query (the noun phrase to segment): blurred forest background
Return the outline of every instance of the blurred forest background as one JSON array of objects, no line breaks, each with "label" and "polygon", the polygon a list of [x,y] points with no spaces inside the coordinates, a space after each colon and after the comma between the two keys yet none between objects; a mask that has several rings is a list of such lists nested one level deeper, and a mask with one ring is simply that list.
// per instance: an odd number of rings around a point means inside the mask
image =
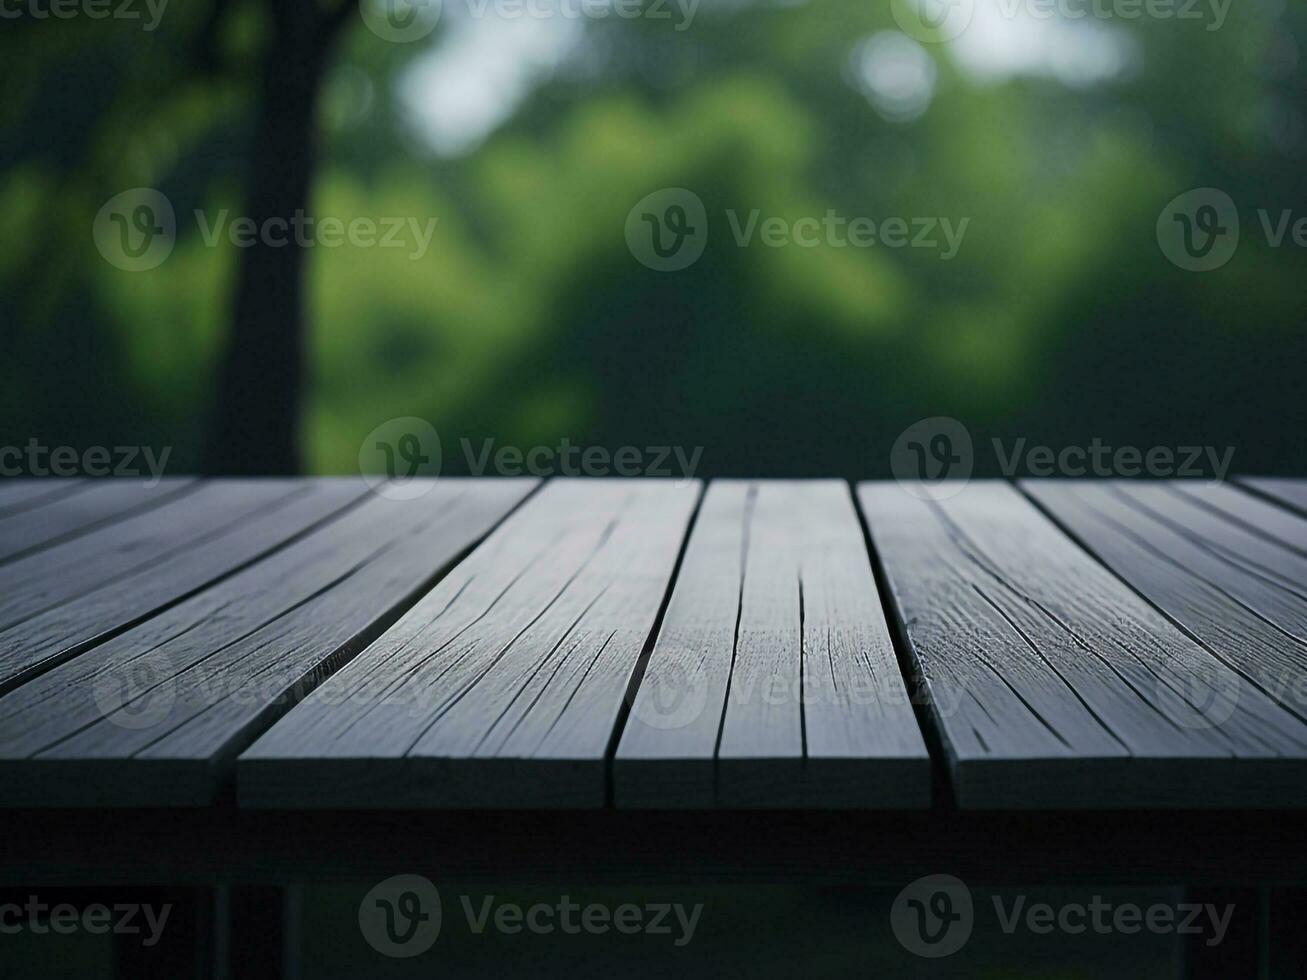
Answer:
[{"label": "blurred forest background", "polygon": [[[285,452],[276,391],[228,389],[226,411],[251,440],[272,446],[259,467],[350,473],[365,435],[390,418],[419,415],[441,432],[447,473],[462,469],[458,438],[509,445],[704,446],[700,475],[888,476],[890,447],[901,430],[922,416],[957,416],[983,445],[992,437],[1053,445],[1234,445],[1236,472],[1307,473],[1303,248],[1268,246],[1255,210],[1307,215],[1307,89],[1301,57],[1307,7],[1278,0],[1234,0],[1219,31],[1205,19],[1073,20],[1000,15],[1003,0],[978,0],[971,27],[939,44],[903,34],[887,0],[702,0],[687,28],[674,2],[668,18],[498,17],[495,5],[445,0],[434,30],[411,44],[385,40],[355,11],[341,18],[308,97],[317,132],[308,193],[314,216],[439,218],[430,250],[313,247],[304,251],[304,373],[292,453]],[[249,214],[281,155],[266,109],[291,81],[279,19],[306,0],[172,0],[153,32],[127,19],[0,19],[0,445],[173,445],[173,472],[206,466],[233,325],[245,319],[245,348],[259,352],[277,326],[258,290],[277,290],[277,272],[241,280],[241,249],[206,245],[191,212]],[[915,248],[736,247],[723,212],[971,219],[957,257]],[[1224,189],[1238,205],[1244,233],[1236,256],[1218,271],[1186,273],[1161,254],[1154,226],[1174,196],[1204,185]],[[661,187],[692,188],[707,204],[711,229],[704,257],[683,272],[658,273],[634,260],[623,227],[634,203]],[[177,247],[158,269],[126,273],[100,257],[90,229],[112,196],[143,185],[161,190],[177,209]],[[977,471],[996,470],[992,453],[977,451]]]}]

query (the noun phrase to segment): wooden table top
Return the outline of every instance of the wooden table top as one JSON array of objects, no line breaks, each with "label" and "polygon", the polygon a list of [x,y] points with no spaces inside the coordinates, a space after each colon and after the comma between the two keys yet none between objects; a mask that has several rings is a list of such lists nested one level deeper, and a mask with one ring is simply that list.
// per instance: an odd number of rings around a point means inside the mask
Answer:
[{"label": "wooden table top", "polygon": [[304,480],[0,481],[0,805],[11,808],[231,808],[237,811],[498,809],[734,810],[1293,810],[1307,805],[1307,481],[1270,479],[1232,483],[1038,480],[910,487],[891,482],[578,480],[453,479],[370,487],[356,477]]}]

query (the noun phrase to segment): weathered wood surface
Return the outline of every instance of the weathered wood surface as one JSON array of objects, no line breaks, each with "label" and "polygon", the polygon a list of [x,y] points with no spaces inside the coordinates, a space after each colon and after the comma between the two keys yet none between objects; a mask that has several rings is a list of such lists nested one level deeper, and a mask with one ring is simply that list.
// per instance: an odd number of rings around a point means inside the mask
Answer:
[{"label": "weathered wood surface", "polygon": [[241,804],[287,807],[597,807],[605,803],[608,753],[642,652],[659,612],[701,487],[653,480],[555,480],[519,510],[377,642],[274,726],[238,761]]},{"label": "weathered wood surface", "polygon": [[353,480],[0,481],[0,807],[234,805],[258,808],[765,808],[914,808],[930,804],[928,774],[938,776],[936,804],[981,808],[1297,808],[1307,805],[1307,516],[1291,503],[1302,482],[1256,481],[1274,486],[1125,482],[973,483],[951,498],[926,503],[896,484],[862,484],[857,499],[873,540],[872,554],[846,485],[833,481],[721,481],[708,489],[653,480],[437,481],[418,499],[392,499]]},{"label": "weathered wood surface", "polygon": [[6,517],[15,513],[20,513],[61,499],[82,490],[88,485],[90,481],[79,479],[54,479],[20,478],[0,480],[0,517]]},{"label": "weathered wood surface", "polygon": [[1268,477],[1254,478],[1240,478],[1240,483],[1265,496],[1303,513],[1307,513],[1307,479],[1275,478]]},{"label": "weathered wood surface", "polygon": [[1087,554],[1009,484],[977,481],[941,501],[919,499],[896,484],[862,484],[858,496],[893,597],[894,612],[928,686],[931,714],[940,731],[958,801],[965,807],[1049,808],[1299,806],[1307,802],[1307,726],[1176,627]]},{"label": "weathered wood surface", "polygon": [[887,630],[867,554],[864,536],[846,484],[837,481],[769,482],[717,481],[710,487],[694,527],[669,606],[614,760],[614,798],[618,807],[913,807],[929,805],[930,765]]},{"label": "weathered wood surface", "polygon": [[50,504],[6,515],[0,506],[0,563],[6,563],[33,551],[90,532],[107,523],[148,509],[198,486],[196,481],[185,479],[165,479],[151,485],[125,480],[79,481],[79,492],[55,499],[56,507]]},{"label": "weathered wood surface", "polygon": [[322,679],[359,651],[531,490],[535,481],[443,481],[418,499],[394,500],[375,495],[262,561],[33,680],[0,699],[0,805],[197,805],[212,802],[236,753]]},{"label": "weathered wood surface", "polygon": [[1307,720],[1307,554],[1293,547],[1307,545],[1307,519],[1280,513],[1274,524],[1282,536],[1273,538],[1254,529],[1268,525],[1259,500],[1226,487],[1125,481],[1093,484],[1058,481],[1027,481],[1022,487],[1058,521],[1111,569],[1238,675],[1232,695],[1240,699],[1244,685],[1265,694],[1302,720]]},{"label": "weathered wood surface", "polygon": [[249,480],[212,482],[153,509],[0,566],[0,692],[4,692],[235,571],[280,546],[362,498],[367,490],[359,480]]}]

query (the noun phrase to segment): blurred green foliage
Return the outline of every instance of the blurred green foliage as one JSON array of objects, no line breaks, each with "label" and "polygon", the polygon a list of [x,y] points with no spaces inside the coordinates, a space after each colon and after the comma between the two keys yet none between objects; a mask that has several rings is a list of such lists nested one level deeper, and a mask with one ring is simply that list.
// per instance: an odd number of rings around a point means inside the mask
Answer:
[{"label": "blurred green foliage", "polygon": [[[515,92],[491,73],[462,79],[468,98],[499,99],[506,117],[464,153],[441,152],[411,113],[415,66],[445,57],[468,16],[448,0],[438,28],[420,43],[386,43],[357,19],[337,49],[321,101],[322,152],[312,210],[319,216],[439,218],[430,250],[313,247],[309,259],[311,388],[302,435],[314,471],[350,472],[366,433],[396,415],[429,418],[446,442],[445,472],[465,467],[455,441],[704,446],[703,474],[885,476],[895,435],[921,416],[955,415],[973,430],[979,471],[996,471],[989,437],[1053,444],[1234,445],[1236,471],[1307,472],[1303,249],[1267,245],[1255,209],[1306,209],[1303,69],[1297,56],[1307,11],[1267,0],[1234,3],[1221,30],[1181,20],[1064,24],[1066,30],[1110,31],[1124,61],[1094,82],[1016,68],[989,78],[968,69],[955,44],[912,43],[933,73],[924,109],[905,119],[864,93],[852,59],[866,38],[897,29],[888,1],[702,2],[692,24],[611,18],[580,23],[564,54]],[[208,72],[191,55],[206,5],[174,3],[153,33],[130,21],[78,19],[0,26],[0,318],[7,352],[0,370],[0,444],[172,444],[178,470],[200,464],[217,359],[230,315],[236,249],[205,245],[191,212],[239,214],[247,175],[255,67],[268,35],[257,3],[245,3],[221,41],[236,71]],[[725,211],[746,215],[970,218],[963,246],[950,262],[931,249],[736,246]],[[1214,273],[1186,273],[1163,257],[1154,232],[1159,213],[1179,192],[1219,186],[1238,203],[1245,230],[1235,258]],[[137,185],[161,189],[178,212],[178,247],[157,270],[128,274],[102,260],[91,238],[92,221],[106,199]],[[655,273],[633,259],[622,232],[632,204],[662,186],[694,189],[711,216],[706,254],[683,272]]]}]

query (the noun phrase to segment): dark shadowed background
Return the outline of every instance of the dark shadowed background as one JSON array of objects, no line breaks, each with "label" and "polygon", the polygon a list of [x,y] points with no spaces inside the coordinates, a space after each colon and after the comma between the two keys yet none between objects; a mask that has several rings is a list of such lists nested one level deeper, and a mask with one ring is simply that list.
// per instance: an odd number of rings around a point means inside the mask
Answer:
[{"label": "dark shadowed background", "polygon": [[[0,27],[0,209],[0,444],[173,446],[169,470],[354,472],[365,437],[389,418],[419,416],[440,432],[446,474],[470,469],[459,439],[498,445],[703,446],[699,474],[887,476],[894,437],[923,416],[956,416],[975,437],[977,472],[999,471],[990,439],[1062,445],[1236,446],[1235,472],[1307,473],[1303,249],[1289,229],[1277,247],[1270,230],[1304,217],[1304,75],[1300,54],[1307,9],[1278,0],[1160,5],[1154,15],[1043,16],[1044,2],[976,0],[958,37],[908,30],[888,0],[710,0],[614,7],[507,0],[452,0],[390,10],[305,0],[174,0],[155,16],[141,0],[138,16],[41,16],[46,0],[5,0]],[[819,235],[814,244],[736,243],[732,227],[757,217],[968,220],[960,247],[853,246]],[[680,272],[657,272],[638,261],[623,234],[633,205],[659,188],[686,188],[705,203],[708,228],[704,255]],[[1228,194],[1240,218],[1237,251],[1216,270],[1186,271],[1159,244],[1159,220],[1176,195],[1204,186]],[[136,187],[160,193],[176,212],[175,247],[157,267],[134,272],[106,259],[92,231],[107,202]],[[406,221],[401,246],[237,247],[218,223],[290,215],[301,206],[318,219]],[[422,36],[395,42],[374,27],[387,13]],[[425,246],[412,230],[437,221]],[[1066,0],[1063,15],[1093,8]]]}]

